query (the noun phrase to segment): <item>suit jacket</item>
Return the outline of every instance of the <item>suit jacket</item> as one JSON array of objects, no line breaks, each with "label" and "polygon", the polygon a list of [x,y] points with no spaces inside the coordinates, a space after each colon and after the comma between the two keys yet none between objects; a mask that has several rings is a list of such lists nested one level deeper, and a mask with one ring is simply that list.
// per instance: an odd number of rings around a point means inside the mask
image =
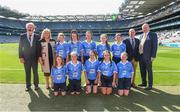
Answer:
[{"label": "suit jacket", "polygon": [[19,42],[19,58],[25,58],[23,59],[28,60],[37,61],[40,54],[39,52],[38,54],[38,46],[40,38],[39,35],[35,34],[34,33],[33,43],[32,41],[32,46],[31,46],[29,41],[27,37],[27,33],[25,33],[21,35]]},{"label": "suit jacket", "polygon": [[[156,57],[157,49],[158,41],[157,34],[153,32],[149,32],[145,41],[143,48],[143,58],[146,60],[151,60],[151,57],[154,58]],[[140,37],[140,41],[143,37],[143,36],[142,34]]]},{"label": "suit jacket", "polygon": [[139,55],[140,57],[139,50],[139,46],[140,42],[139,39],[135,38],[134,37],[135,43],[135,45],[134,50],[131,43],[131,39],[130,41],[131,38],[128,38],[124,40],[124,42],[126,45],[126,51],[128,55],[128,61],[132,61],[132,58],[135,58],[135,61],[139,61]]}]

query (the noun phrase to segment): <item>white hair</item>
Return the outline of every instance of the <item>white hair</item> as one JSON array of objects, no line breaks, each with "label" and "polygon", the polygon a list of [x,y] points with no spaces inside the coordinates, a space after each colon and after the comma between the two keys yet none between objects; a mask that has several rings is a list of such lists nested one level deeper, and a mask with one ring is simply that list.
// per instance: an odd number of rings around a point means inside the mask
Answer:
[{"label": "white hair", "polygon": [[30,22],[26,24],[26,30],[30,24],[31,25],[34,26],[35,29],[35,27],[34,23]]}]

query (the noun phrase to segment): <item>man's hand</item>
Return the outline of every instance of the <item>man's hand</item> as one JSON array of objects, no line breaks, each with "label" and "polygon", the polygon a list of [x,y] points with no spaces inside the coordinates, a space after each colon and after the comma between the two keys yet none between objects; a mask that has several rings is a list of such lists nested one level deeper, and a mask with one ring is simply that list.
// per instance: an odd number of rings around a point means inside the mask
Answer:
[{"label": "man's hand", "polygon": [[152,62],[156,59],[154,57],[151,57],[151,62]]},{"label": "man's hand", "polygon": [[25,63],[24,58],[20,58],[20,63],[24,63],[24,61]]}]

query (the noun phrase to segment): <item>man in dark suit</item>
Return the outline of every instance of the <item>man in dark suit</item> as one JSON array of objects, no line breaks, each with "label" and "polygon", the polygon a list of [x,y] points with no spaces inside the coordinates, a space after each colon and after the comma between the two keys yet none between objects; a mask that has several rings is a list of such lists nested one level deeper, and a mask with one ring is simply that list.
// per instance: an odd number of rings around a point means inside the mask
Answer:
[{"label": "man in dark suit", "polygon": [[35,91],[36,89],[37,91],[39,87],[38,86],[39,82],[38,71],[38,58],[40,53],[38,53],[37,48],[38,48],[38,44],[40,37],[36,34],[34,33],[35,29],[35,25],[32,23],[28,23],[27,22],[26,27],[27,32],[21,35],[19,43],[19,56],[20,62],[24,64],[24,66],[26,77],[26,91],[29,91],[31,88],[31,69],[32,67],[34,78]]},{"label": "man in dark suit", "polygon": [[128,62],[129,60],[132,64],[134,69],[134,73],[132,77],[132,81],[131,86],[135,88],[136,88],[135,79],[136,74],[136,70],[139,59],[139,43],[140,43],[139,39],[135,38],[135,35],[136,33],[134,29],[130,29],[129,32],[129,38],[125,39],[124,42],[126,45],[126,51],[128,55]]},{"label": "man in dark suit", "polygon": [[[141,74],[142,84],[138,85],[140,86],[144,86],[146,87],[145,90],[150,90],[152,89],[153,81],[153,80],[152,63],[156,56],[157,50],[157,46],[158,42],[157,35],[156,33],[150,32],[150,29],[148,24],[143,24],[142,27],[143,34],[140,38],[139,52],[140,54],[140,68]],[[148,73],[148,87],[145,86],[147,86],[146,75],[146,70]]]}]

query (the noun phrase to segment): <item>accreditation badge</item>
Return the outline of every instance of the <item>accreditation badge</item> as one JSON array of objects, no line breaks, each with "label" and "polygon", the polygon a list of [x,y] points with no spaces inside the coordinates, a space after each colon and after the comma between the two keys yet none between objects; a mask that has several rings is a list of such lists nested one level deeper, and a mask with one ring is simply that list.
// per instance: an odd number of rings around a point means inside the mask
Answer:
[{"label": "accreditation badge", "polygon": [[74,47],[73,50],[75,52],[77,52],[77,47]]},{"label": "accreditation badge", "polygon": [[58,75],[57,78],[57,80],[61,80],[62,79],[62,75]]},{"label": "accreditation badge", "polygon": [[59,50],[59,56],[62,56],[63,54],[63,50]]},{"label": "accreditation badge", "polygon": [[76,71],[73,72],[73,77],[76,78],[78,77],[78,72]]},{"label": "accreditation badge", "polygon": [[95,69],[90,69],[89,73],[91,74],[95,74]]}]

